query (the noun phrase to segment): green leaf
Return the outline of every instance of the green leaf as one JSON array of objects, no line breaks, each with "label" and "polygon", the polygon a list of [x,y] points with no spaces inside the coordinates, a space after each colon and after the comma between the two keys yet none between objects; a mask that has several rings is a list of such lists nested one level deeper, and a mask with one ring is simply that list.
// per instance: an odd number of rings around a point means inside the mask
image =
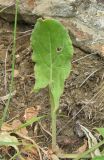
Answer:
[{"label": "green leaf", "polygon": [[100,156],[102,157],[96,157],[91,160],[104,160],[104,156]]},{"label": "green leaf", "polygon": [[1,132],[0,135],[0,146],[4,146],[2,145],[7,146],[13,146],[11,147],[16,148],[14,149],[18,152],[19,151],[17,146],[19,145],[18,139],[14,136],[11,136],[10,133],[6,132]]},{"label": "green leaf", "polygon": [[95,128],[100,134],[104,137],[104,128]]},{"label": "green leaf", "polygon": [[31,43],[33,51],[32,58],[32,59],[36,64],[34,69],[35,73],[35,80],[36,78],[34,90],[37,91],[48,86],[50,89],[54,103],[55,109],[56,111],[59,105],[59,101],[60,97],[63,92],[64,86],[64,82],[65,80],[68,76],[71,70],[71,61],[73,53],[73,50],[72,43],[69,36],[67,31],[61,23],[53,19],[45,19],[47,20],[38,19],[38,20],[32,33],[31,38]]},{"label": "green leaf", "polygon": [[26,123],[20,125],[16,130],[18,130],[22,128],[24,128],[28,126],[33,124],[35,122],[39,121],[45,117],[46,116],[42,116],[38,117],[33,117],[30,119],[26,121]]}]

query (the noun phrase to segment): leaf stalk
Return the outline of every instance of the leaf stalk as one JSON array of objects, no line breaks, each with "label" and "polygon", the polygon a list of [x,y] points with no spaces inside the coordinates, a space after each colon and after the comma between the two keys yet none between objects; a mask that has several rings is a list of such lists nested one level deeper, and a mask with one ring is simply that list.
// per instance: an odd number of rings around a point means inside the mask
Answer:
[{"label": "leaf stalk", "polygon": [[54,100],[52,94],[50,86],[49,89],[49,94],[50,98],[51,110],[51,119],[52,123],[51,121],[52,133],[52,151],[55,152],[56,150],[56,113]]}]

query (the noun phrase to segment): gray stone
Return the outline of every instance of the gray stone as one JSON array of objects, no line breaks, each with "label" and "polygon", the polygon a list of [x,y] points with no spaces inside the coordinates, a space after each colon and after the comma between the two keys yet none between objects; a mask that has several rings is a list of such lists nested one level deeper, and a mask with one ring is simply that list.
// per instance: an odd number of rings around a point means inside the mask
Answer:
[{"label": "gray stone", "polygon": [[8,1],[10,0],[7,0],[3,1],[5,0],[0,0],[0,16],[7,20],[9,20],[9,21],[14,19],[15,8],[15,4],[14,0]]},{"label": "gray stone", "polygon": [[[104,56],[104,0],[53,0],[20,0],[19,7],[19,20],[23,20],[28,23],[32,23],[34,24],[37,18],[40,17],[51,17],[59,20],[67,27],[69,31],[74,44],[75,45],[80,48],[90,53],[95,52],[102,56]],[[15,6],[15,0],[0,0],[0,9],[4,9],[4,11],[0,13],[1,17],[6,19],[7,20],[12,21],[14,20]]]},{"label": "gray stone", "polygon": [[74,0],[68,1],[70,0],[59,0],[61,1],[57,0],[45,0],[47,1],[43,0],[37,0],[36,1],[35,0],[36,6],[32,12],[34,14],[36,14],[42,16],[58,17],[71,17],[75,16],[76,12],[76,9],[72,2],[74,2]]}]

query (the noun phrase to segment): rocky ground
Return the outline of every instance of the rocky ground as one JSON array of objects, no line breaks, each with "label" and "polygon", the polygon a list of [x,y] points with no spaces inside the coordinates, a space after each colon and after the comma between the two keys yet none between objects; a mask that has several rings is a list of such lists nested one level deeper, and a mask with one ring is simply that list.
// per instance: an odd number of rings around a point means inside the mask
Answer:
[{"label": "rocky ground", "polygon": [[[80,123],[87,128],[93,133],[95,134],[93,128],[98,127],[104,127],[104,65],[104,4],[103,0],[86,0],[88,1],[80,0],[46,0],[48,1],[40,0],[20,0],[19,2],[17,34],[16,43],[16,57],[14,75],[14,83],[13,88],[12,99],[10,103],[8,112],[6,120],[8,123],[4,127],[7,131],[12,127],[7,125],[9,122],[13,124],[16,119],[24,123],[24,113],[26,119],[27,109],[30,115],[35,114],[40,116],[43,115],[47,115],[47,117],[39,123],[33,124],[35,125],[31,127],[27,127],[28,131],[26,131],[26,127],[24,133],[28,134],[28,138],[32,137],[33,140],[43,148],[50,146],[51,142],[51,138],[50,134],[51,132],[50,121],[51,123],[50,114],[50,108],[48,92],[47,87],[38,93],[33,93],[32,91],[35,81],[34,73],[33,69],[34,65],[31,59],[32,51],[30,45],[30,38],[31,32],[33,28],[37,18],[42,17],[49,17],[57,19],[61,21],[68,30],[72,40],[74,48],[74,56],[72,62],[72,69],[71,74],[65,83],[64,93],[61,97],[60,102],[60,106],[59,110],[57,114],[57,142],[59,146],[64,152],[71,153],[78,153],[83,152],[87,149],[86,142],[86,137],[79,126]],[[0,0],[0,116],[2,116],[4,108],[7,102],[8,97],[11,78],[12,55],[13,37],[13,29],[15,10],[15,0]],[[0,147],[0,159],[10,159],[10,156],[14,155],[13,149],[8,151],[4,148]],[[25,153],[25,160],[36,159],[36,152],[35,154],[35,159],[33,156],[33,151],[31,149],[31,154],[29,152],[27,155],[32,155],[32,157],[27,157],[23,147],[21,150],[22,154]],[[15,127],[21,122],[15,121]],[[42,158],[46,160],[45,156]]]},{"label": "rocky ground", "polygon": [[[104,59],[100,57],[97,53],[91,53],[85,52],[78,48],[74,47],[74,55],[72,63],[72,70],[71,74],[65,83],[65,89],[60,101],[60,107],[57,118],[57,142],[62,149],[66,152],[71,153],[76,151],[84,142],[84,137],[80,130],[78,126],[78,122],[86,127],[93,132],[93,127],[103,127],[104,121]],[[10,102],[8,115],[7,116],[7,120],[12,120],[10,119],[18,117],[22,120],[23,116],[22,116],[26,108],[40,106],[40,110],[39,115],[49,115],[46,119],[41,122],[45,129],[45,130],[50,131],[50,105],[48,99],[48,93],[47,88],[42,90],[38,93],[33,93],[32,91],[35,81],[33,70],[34,65],[31,59],[32,52],[30,46],[30,37],[33,26],[22,22],[18,24],[17,32],[17,36],[16,61],[15,68],[14,91],[14,95],[11,102]],[[0,21],[0,116],[1,116],[7,100],[2,98],[9,93],[9,87],[11,76],[11,58],[13,34],[13,23],[9,23],[1,18]],[[39,136],[35,137],[37,142],[41,144],[41,146],[46,146],[50,145],[51,138],[46,132],[42,131],[40,126],[38,129],[38,135]],[[31,128],[31,135],[34,136],[34,132]]]},{"label": "rocky ground", "polygon": [[[46,0],[48,1],[42,0],[19,0],[19,4],[18,19],[20,21],[24,21],[27,23],[34,24],[37,18],[42,17],[49,17],[57,19],[61,21],[69,31],[75,45],[82,49],[86,52],[90,52],[88,53],[95,52],[99,54],[99,55],[103,57],[104,55],[104,1],[102,0],[86,0],[88,1],[80,0]],[[0,0],[0,9],[3,11],[0,13],[0,17],[4,18],[5,20],[13,22],[14,21],[15,7],[15,0],[10,0],[12,1],[6,0]]]}]

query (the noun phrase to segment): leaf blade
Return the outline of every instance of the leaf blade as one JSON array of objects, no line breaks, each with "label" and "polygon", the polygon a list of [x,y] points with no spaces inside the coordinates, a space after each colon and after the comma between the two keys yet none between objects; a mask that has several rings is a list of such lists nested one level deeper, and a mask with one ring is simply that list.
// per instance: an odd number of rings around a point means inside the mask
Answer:
[{"label": "leaf blade", "polygon": [[99,157],[101,156],[97,157],[96,157],[91,160],[104,160],[104,156]]},{"label": "leaf blade", "polygon": [[47,19],[45,20],[39,19],[37,22],[32,34],[31,39],[31,45],[33,50],[32,59],[36,64],[34,69],[35,71],[35,78],[36,80],[34,89],[35,91],[39,91],[41,89],[47,87],[45,86],[49,86],[54,101],[54,105],[56,106],[56,110],[59,104],[59,99],[63,91],[64,87],[64,82],[65,80],[68,76],[71,70],[71,61],[73,53],[73,49],[71,40],[68,34],[68,33],[62,24],[55,20],[51,19]]}]

